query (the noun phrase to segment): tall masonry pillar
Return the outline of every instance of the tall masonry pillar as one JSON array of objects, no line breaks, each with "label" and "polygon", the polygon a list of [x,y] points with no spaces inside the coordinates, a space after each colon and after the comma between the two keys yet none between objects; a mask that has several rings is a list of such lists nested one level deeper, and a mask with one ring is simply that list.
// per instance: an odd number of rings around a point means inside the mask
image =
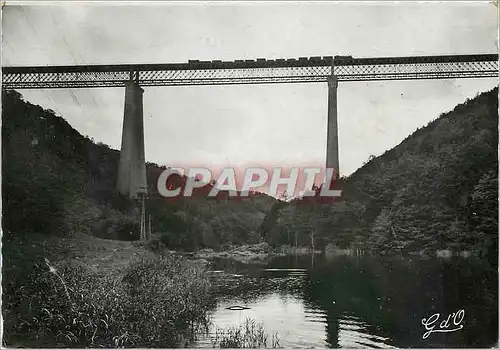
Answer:
[{"label": "tall masonry pillar", "polygon": [[327,141],[326,164],[326,168],[335,168],[335,173],[339,178],[339,157],[338,134],[337,101],[337,97],[338,79],[336,75],[332,74],[328,80],[328,110],[327,133]]},{"label": "tall masonry pillar", "polygon": [[126,83],[122,140],[118,172],[117,186],[118,192],[131,198],[136,198],[139,194],[147,192],[144,135],[143,108],[143,90],[136,81],[131,80]]}]

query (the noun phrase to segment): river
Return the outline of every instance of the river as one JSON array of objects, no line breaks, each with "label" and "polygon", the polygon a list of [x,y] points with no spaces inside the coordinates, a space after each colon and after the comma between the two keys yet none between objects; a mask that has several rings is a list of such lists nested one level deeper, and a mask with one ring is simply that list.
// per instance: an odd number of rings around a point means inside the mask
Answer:
[{"label": "river", "polygon": [[[209,335],[200,337],[196,347],[213,347],[210,338],[216,327],[227,327],[241,324],[248,317],[263,323],[271,340],[271,334],[278,333],[280,346],[288,348],[352,348],[369,347],[380,348],[403,347],[490,347],[497,343],[498,335],[498,286],[497,271],[479,260],[460,258],[444,259],[351,257],[345,256],[327,257],[319,255],[280,257],[266,263],[254,264],[245,264],[230,260],[217,260],[212,263],[210,273],[217,288],[217,306],[212,313],[212,325]],[[424,317],[427,321],[438,319],[426,328],[422,323]],[[243,306],[249,308],[242,310],[229,310],[233,306]],[[424,335],[429,329],[434,331],[424,339]]]}]

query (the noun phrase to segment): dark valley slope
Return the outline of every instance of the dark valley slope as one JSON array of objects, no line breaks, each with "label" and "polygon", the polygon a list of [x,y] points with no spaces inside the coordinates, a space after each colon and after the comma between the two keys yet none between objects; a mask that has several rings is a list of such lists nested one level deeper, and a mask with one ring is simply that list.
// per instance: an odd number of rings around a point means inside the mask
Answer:
[{"label": "dark valley slope", "polygon": [[[21,95],[15,91],[3,92],[2,131],[2,160],[3,228],[5,233],[28,232],[69,235],[76,233],[90,234],[103,238],[133,240],[138,238],[138,217],[135,204],[115,193],[119,152],[103,144],[97,144],[74,129],[61,117],[51,111],[23,100]],[[182,249],[194,249],[204,247],[218,248],[225,244],[255,243],[260,241],[259,228],[264,217],[276,200],[263,194],[255,193],[247,199],[234,202],[225,200],[223,192],[215,199],[207,199],[205,195],[210,190],[211,185],[198,189],[194,198],[178,198],[170,201],[159,195],[156,186],[159,174],[166,168],[148,162],[147,171],[149,191],[147,210],[151,217],[152,230],[169,248]]]},{"label": "dark valley slope", "polygon": [[496,88],[462,104],[415,132],[394,148],[368,162],[349,177],[342,179],[342,199],[332,205],[312,204],[297,199],[288,205],[280,204],[275,206],[265,220],[260,230],[271,244],[293,244],[321,247],[331,243],[340,248],[370,250],[379,253],[397,253],[431,251],[441,249],[466,250],[489,255],[495,260],[498,238],[498,89]]}]

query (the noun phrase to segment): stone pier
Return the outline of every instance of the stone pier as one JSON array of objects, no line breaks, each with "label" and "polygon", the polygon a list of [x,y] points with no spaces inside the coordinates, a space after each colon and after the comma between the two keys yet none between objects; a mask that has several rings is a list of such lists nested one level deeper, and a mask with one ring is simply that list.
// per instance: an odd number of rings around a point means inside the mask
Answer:
[{"label": "stone pier", "polygon": [[327,145],[326,168],[335,168],[335,173],[338,177],[340,173],[339,170],[339,155],[338,132],[337,102],[337,95],[338,81],[337,76],[333,75],[328,79],[328,110],[327,133]]},{"label": "stone pier", "polygon": [[125,92],[124,115],[123,123],[122,140],[119,165],[118,170],[117,186],[118,192],[131,198],[137,198],[139,194],[147,192],[144,135],[143,106],[143,90],[136,81],[130,80],[126,85]]}]

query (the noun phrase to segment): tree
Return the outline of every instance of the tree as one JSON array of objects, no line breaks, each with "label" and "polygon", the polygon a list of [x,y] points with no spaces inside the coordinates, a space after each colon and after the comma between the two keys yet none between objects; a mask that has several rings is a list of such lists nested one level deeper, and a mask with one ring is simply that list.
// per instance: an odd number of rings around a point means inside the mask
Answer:
[{"label": "tree", "polygon": [[474,188],[471,196],[472,200],[471,206],[472,216],[472,231],[475,237],[476,244],[481,244],[483,253],[490,255],[495,255],[498,239],[498,179],[496,170],[491,170],[483,175]]}]

